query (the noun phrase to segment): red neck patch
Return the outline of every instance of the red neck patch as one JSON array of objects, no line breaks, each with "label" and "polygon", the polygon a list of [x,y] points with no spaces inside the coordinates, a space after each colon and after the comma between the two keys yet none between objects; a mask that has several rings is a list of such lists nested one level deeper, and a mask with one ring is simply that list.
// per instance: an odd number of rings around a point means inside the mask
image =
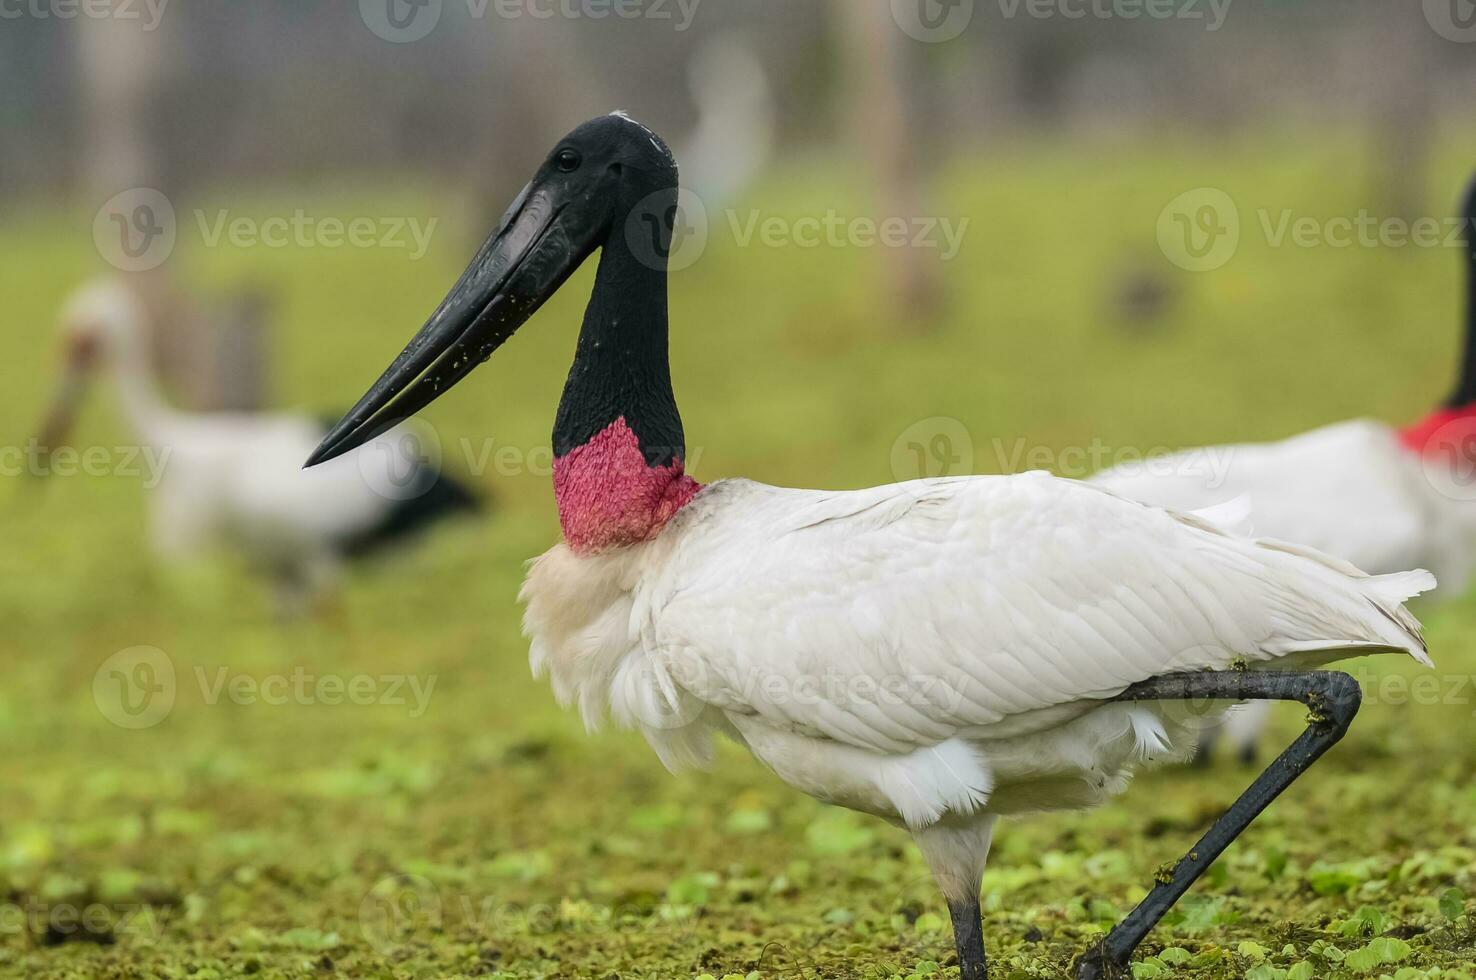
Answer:
[{"label": "red neck patch", "polygon": [[683,460],[676,458],[666,466],[648,466],[635,433],[621,416],[591,439],[554,461],[554,489],[565,540],[577,554],[590,554],[651,539],[703,486],[685,474]]},{"label": "red neck patch", "polygon": [[1408,449],[1420,455],[1431,455],[1448,452],[1453,448],[1459,449],[1462,455],[1466,454],[1466,447],[1476,435],[1476,404],[1454,409],[1447,408],[1436,410],[1419,422],[1399,431],[1400,442]]}]

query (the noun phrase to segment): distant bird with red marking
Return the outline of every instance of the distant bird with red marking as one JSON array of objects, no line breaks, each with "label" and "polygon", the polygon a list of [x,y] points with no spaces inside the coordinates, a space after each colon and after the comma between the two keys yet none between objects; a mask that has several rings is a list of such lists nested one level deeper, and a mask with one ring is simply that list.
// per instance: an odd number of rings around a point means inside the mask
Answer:
[{"label": "distant bird with red marking", "polygon": [[[1239,497],[1248,501],[1254,534],[1313,547],[1377,574],[1418,566],[1431,569],[1440,581],[1439,598],[1457,598],[1466,588],[1476,567],[1476,182],[1474,178],[1460,208],[1466,247],[1461,253],[1465,268],[1464,353],[1455,390],[1434,412],[1403,429],[1370,419],[1342,421],[1277,442],[1201,448],[1166,457],[1118,466],[1092,476],[1091,483],[1145,503],[1185,510],[1213,507]],[[1245,762],[1254,759],[1257,740],[1270,714],[1270,704],[1257,701],[1227,715],[1222,733]]]}]

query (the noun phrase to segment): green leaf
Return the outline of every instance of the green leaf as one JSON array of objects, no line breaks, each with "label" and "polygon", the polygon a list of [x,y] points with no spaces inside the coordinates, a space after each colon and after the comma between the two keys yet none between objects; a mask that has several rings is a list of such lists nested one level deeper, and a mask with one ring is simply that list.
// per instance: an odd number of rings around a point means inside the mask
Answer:
[{"label": "green leaf", "polygon": [[1464,912],[1466,897],[1465,893],[1459,888],[1452,887],[1445,890],[1439,898],[1439,908],[1443,916],[1452,921],[1460,917]]},{"label": "green leaf", "polygon": [[1159,953],[1157,958],[1166,964],[1173,965],[1182,965],[1189,962],[1192,958],[1192,954],[1180,947],[1167,947]]},{"label": "green leaf", "polygon": [[1368,973],[1385,964],[1400,962],[1412,955],[1412,949],[1405,941],[1390,937],[1381,937],[1373,940],[1366,946],[1361,949],[1348,953],[1344,961],[1345,966],[1358,972]]},{"label": "green leaf", "polygon": [[685,875],[671,882],[666,891],[666,900],[673,905],[685,906],[690,905],[703,905],[709,901],[712,889],[720,883],[719,875],[708,872]]},{"label": "green leaf", "polygon": [[1287,972],[1268,963],[1263,962],[1253,966],[1244,973],[1244,980],[1286,980]]},{"label": "green leaf", "polygon": [[1203,969],[1219,963],[1227,957],[1225,951],[1216,947],[1209,947],[1194,956],[1189,963],[1190,967],[1196,969]]},{"label": "green leaf", "polygon": [[1388,927],[1388,917],[1377,907],[1366,905],[1361,907],[1353,916],[1341,922],[1337,927],[1337,931],[1342,935],[1350,938],[1377,935],[1384,932]]},{"label": "green leaf", "polygon": [[1156,958],[1151,957],[1144,960],[1132,963],[1131,969],[1134,980],[1152,980],[1168,972],[1167,967]]},{"label": "green leaf", "polygon": [[920,933],[937,933],[943,931],[945,924],[940,915],[930,912],[925,912],[918,916],[914,924],[914,929]]},{"label": "green leaf", "polygon": [[1270,951],[1265,947],[1252,941],[1241,941],[1237,947],[1237,951],[1240,956],[1256,961],[1264,960],[1268,956]]},{"label": "green leaf", "polygon": [[338,934],[333,932],[325,933],[319,930],[304,927],[300,927],[285,932],[276,937],[275,944],[284,947],[316,952],[334,949],[342,944]]}]

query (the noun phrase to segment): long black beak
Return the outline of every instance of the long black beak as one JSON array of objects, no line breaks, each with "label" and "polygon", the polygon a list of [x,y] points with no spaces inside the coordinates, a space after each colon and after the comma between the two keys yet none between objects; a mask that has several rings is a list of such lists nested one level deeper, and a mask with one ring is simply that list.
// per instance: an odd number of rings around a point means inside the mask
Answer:
[{"label": "long black beak", "polygon": [[[35,437],[35,445],[45,454],[49,454],[58,447],[66,443],[78,411],[84,401],[90,377],[90,362],[85,360],[74,360],[68,366],[47,413]],[[43,469],[39,475],[46,475],[50,469]]]},{"label": "long black beak", "polygon": [[454,386],[494,352],[556,291],[592,250],[593,242],[577,241],[568,228],[575,222],[559,220],[565,209],[549,192],[530,184],[517,196],[500,223],[434,313],[358,403],[330,432],[305,464],[310,467],[349,452],[406,420]]}]

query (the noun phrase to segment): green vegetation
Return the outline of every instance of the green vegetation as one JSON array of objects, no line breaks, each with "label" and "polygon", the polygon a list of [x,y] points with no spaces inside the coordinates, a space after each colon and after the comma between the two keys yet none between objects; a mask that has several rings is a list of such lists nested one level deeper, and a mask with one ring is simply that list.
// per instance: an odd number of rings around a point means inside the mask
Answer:
[{"label": "green vegetation", "polygon": [[[637,735],[588,735],[529,675],[515,598],[524,562],[557,539],[548,476],[539,463],[573,345],[587,271],[468,384],[429,413],[456,468],[463,436],[513,448],[529,465],[493,465],[479,478],[499,499],[492,519],[444,530],[425,546],[354,574],[340,602],[308,622],[276,624],[266,591],[229,562],[163,570],[146,553],[139,481],[113,477],[2,481],[0,728],[0,975],[32,977],[902,977],[955,975],[946,911],[904,833],[796,795],[731,746],[714,774],[670,778]],[[738,474],[799,486],[853,487],[897,479],[892,444],[913,422],[954,418],[972,438],[972,470],[1005,469],[1016,447],[1089,447],[1158,447],[1276,436],[1357,414],[1408,421],[1445,393],[1455,359],[1459,262],[1450,249],[1268,248],[1253,211],[1354,216],[1369,196],[1352,140],[1289,156],[1270,141],[1197,151],[1161,144],[1151,157],[1109,147],[1040,147],[958,167],[934,190],[938,213],[972,216],[961,255],[945,268],[954,296],[938,332],[909,339],[877,312],[878,250],[739,247],[718,231],[702,261],[673,277],[674,371],[698,478]],[[1471,977],[1476,956],[1476,683],[1476,606],[1468,600],[1422,610],[1441,673],[1433,704],[1401,704],[1400,686],[1375,687],[1350,736],[1250,830],[1144,945],[1135,978]],[[1227,760],[1212,770],[1147,772],[1115,806],[1003,826],[986,883],[988,953],[999,978],[1062,977],[1073,956],[1130,906],[1252,776]],[[182,233],[175,271],[194,287],[254,278],[281,290],[279,400],[330,412],[357,397],[460,271],[474,231],[444,220],[424,261],[389,250],[202,249],[193,230]],[[0,366],[10,444],[20,444],[49,390],[56,304],[97,266],[87,213],[60,210],[8,216],[0,233],[10,347]],[[1203,184],[1225,188],[1242,208],[1242,247],[1222,270],[1178,273],[1155,250],[1154,222],[1171,196]],[[406,688],[402,704],[251,704],[213,691],[224,667],[228,677],[410,675],[434,686],[423,714]],[[174,710],[147,730],[117,728],[94,702],[94,674],[114,651],[142,645],[166,651],[177,677]],[[340,191],[227,202],[242,213],[442,214],[438,198]],[[754,191],[766,214],[866,214],[865,197],[817,167]],[[1160,325],[1123,324],[1109,302],[1117,276],[1139,266],[1161,272],[1175,297]],[[112,446],[128,440],[102,390],[77,432],[80,445]],[[1437,215],[1464,179],[1470,147],[1446,147],[1435,181]],[[1293,705],[1278,714],[1278,738],[1296,732],[1304,714]],[[1382,661],[1372,676],[1417,677],[1414,665]]]}]

